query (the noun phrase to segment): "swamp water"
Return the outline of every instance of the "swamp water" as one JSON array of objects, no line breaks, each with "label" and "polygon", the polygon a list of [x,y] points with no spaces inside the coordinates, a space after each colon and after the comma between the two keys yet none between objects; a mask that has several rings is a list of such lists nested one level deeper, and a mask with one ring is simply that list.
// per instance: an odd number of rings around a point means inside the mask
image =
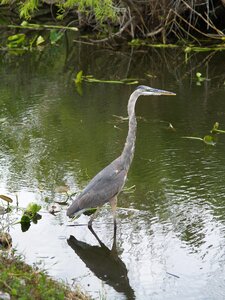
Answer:
[{"label": "swamp water", "polygon": [[[12,197],[16,206],[16,196],[20,206],[24,208],[31,202],[36,202],[42,206],[40,213],[43,218],[36,224],[32,224],[28,231],[22,232],[19,224],[9,227],[14,247],[25,256],[27,263],[37,264],[46,269],[50,275],[74,285],[78,284],[96,299],[225,299],[225,134],[217,135],[215,146],[207,145],[203,141],[183,138],[185,136],[202,137],[209,134],[215,122],[219,122],[221,129],[225,129],[225,65],[223,53],[189,54],[187,58],[181,49],[158,50],[147,48],[136,48],[115,52],[76,44],[71,46],[46,49],[42,52],[25,53],[16,57],[7,53],[2,53],[0,91],[0,193]],[[71,223],[65,215],[66,206],[61,206],[61,211],[53,215],[48,212],[49,206],[55,201],[65,201],[67,195],[59,192],[60,186],[68,186],[70,192],[79,192],[96,173],[121,153],[127,133],[127,121],[117,116],[127,117],[126,107],[129,95],[137,85],[91,83],[83,82],[77,88],[72,80],[80,70],[99,79],[138,78],[139,83],[176,92],[177,97],[142,97],[137,101],[136,112],[138,119],[136,150],[125,190],[119,197],[117,244],[117,252],[112,250],[113,234],[112,214],[108,205],[104,208],[93,225],[97,238],[87,228],[88,217],[83,216]],[[2,225],[8,219],[20,220],[21,212],[14,209],[10,215],[0,216]],[[202,72],[201,80],[196,76],[196,72]]]}]

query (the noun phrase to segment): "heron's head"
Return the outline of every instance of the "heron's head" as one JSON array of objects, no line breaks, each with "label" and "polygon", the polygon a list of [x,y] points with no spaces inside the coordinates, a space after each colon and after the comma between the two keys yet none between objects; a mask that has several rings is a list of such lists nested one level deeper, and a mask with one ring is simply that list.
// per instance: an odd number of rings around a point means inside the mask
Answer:
[{"label": "heron's head", "polygon": [[154,95],[156,96],[165,95],[169,96],[176,95],[175,93],[167,91],[154,88],[153,88],[143,85],[136,87],[136,91],[138,91],[140,96],[143,95]]}]

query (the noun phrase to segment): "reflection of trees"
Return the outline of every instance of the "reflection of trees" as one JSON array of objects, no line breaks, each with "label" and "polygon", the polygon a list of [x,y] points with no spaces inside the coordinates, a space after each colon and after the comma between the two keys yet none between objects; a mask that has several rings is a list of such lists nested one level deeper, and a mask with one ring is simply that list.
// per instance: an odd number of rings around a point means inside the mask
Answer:
[{"label": "reflection of trees", "polygon": [[[44,189],[51,189],[69,177],[73,178],[74,185],[83,185],[91,177],[121,152],[127,131],[127,124],[118,124],[121,130],[113,129],[115,122],[111,114],[127,116],[126,108],[128,96],[133,87],[126,86],[83,84],[83,96],[77,95],[72,79],[79,70],[83,70],[85,74],[91,74],[100,79],[117,79],[127,77],[143,78],[139,81],[153,86],[162,87],[174,86],[174,79],[179,85],[179,91],[171,110],[171,100],[147,102],[145,99],[137,108],[137,113],[150,121],[146,123],[139,121],[139,126],[142,137],[137,139],[137,150],[129,178],[129,185],[137,184],[139,190],[146,192],[146,180],[151,176],[149,187],[157,186],[162,177],[177,180],[172,171],[182,177],[184,171],[182,162],[195,161],[195,155],[189,156],[192,146],[189,147],[187,141],[180,141],[180,135],[203,135],[203,125],[211,126],[209,119],[212,112],[222,112],[224,107],[221,101],[208,101],[211,95],[224,81],[223,54],[215,52],[207,53],[188,53],[185,60],[183,49],[131,48],[115,51],[92,46],[72,43],[72,39],[67,38],[67,47],[55,47],[39,52],[31,52],[15,58],[6,53],[2,58],[0,110],[1,128],[0,133],[1,143],[1,178],[15,189],[25,186],[36,186],[41,184]],[[153,123],[153,120],[170,120],[178,130],[173,134],[163,131],[159,123]],[[201,90],[190,81],[195,78],[196,71],[201,71],[203,75],[211,80],[203,83]],[[175,143],[177,148],[187,150],[177,152],[173,150]],[[161,156],[165,145],[168,150],[164,157]],[[142,198],[135,200],[136,205],[141,205]],[[179,161],[181,168],[173,168]],[[192,170],[203,166],[195,165]],[[218,122],[224,115],[218,115]],[[168,164],[173,167],[164,168]],[[187,94],[190,99],[185,99]],[[193,187],[197,184],[193,181]]]},{"label": "reflection of trees", "polygon": [[[223,60],[223,53],[215,51],[202,53],[203,52],[191,51],[185,53],[183,48],[171,48],[163,49],[151,47],[128,47],[118,51],[92,46],[80,45],[75,48],[70,43],[70,47],[67,47],[67,56],[68,60],[66,62],[67,69],[73,70],[76,72],[83,69],[84,74],[91,74],[100,79],[117,79],[129,77],[134,78],[144,79],[148,82],[151,82],[152,86],[159,84],[159,86],[163,86],[165,81],[168,77],[176,79],[179,83],[188,82],[196,78],[196,72],[202,72],[207,79],[216,79],[216,85],[223,85],[224,79],[225,78]],[[77,48],[80,51],[77,53]],[[204,85],[207,85],[207,80]]]}]

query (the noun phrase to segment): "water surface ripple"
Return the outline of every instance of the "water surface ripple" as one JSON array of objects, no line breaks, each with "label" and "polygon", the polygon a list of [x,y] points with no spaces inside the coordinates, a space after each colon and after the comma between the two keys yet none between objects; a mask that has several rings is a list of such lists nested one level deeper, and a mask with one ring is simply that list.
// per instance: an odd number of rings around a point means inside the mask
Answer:
[{"label": "water surface ripple", "polygon": [[[58,214],[53,215],[48,212],[49,206],[56,200],[65,200],[66,195],[57,192],[57,187],[68,185],[71,193],[80,191],[97,172],[121,153],[127,133],[127,121],[113,115],[126,117],[127,100],[134,87],[124,85],[82,84],[79,91],[69,79],[72,74],[71,63],[62,67],[65,48],[60,48],[47,60],[34,69],[35,53],[25,59],[18,57],[16,67],[7,60],[3,62],[0,100],[0,137],[2,142],[0,148],[0,193],[13,197],[15,205],[17,196],[20,207],[25,208],[31,201],[40,203],[42,219],[36,224],[32,224],[28,231],[22,232],[19,225],[9,226],[8,230],[13,237],[13,246],[24,254],[28,263],[40,263],[53,277],[65,280],[73,285],[79,284],[96,299],[171,299],[219,300],[225,299],[225,206],[224,202],[225,136],[220,134],[216,146],[209,146],[198,140],[183,139],[184,136],[205,137],[217,120],[225,130],[225,116],[224,88],[218,88],[218,83],[212,80],[209,94],[207,83],[198,87],[195,81],[179,81],[169,68],[175,54],[167,51],[135,53],[132,57],[116,53],[110,54],[105,50],[105,57],[97,50],[84,49],[75,56],[72,66],[78,66],[100,78],[113,76],[127,77],[127,63],[131,60],[129,76],[143,78],[143,74],[155,74],[145,84],[176,91],[177,95],[174,99],[143,97],[137,103],[138,124],[136,150],[124,192],[119,196],[118,209],[118,231],[115,242],[113,238],[113,221],[109,206],[104,207],[94,225],[96,237],[87,229],[88,216],[82,216],[72,223],[66,218],[64,205]],[[218,72],[217,77],[209,72],[208,76],[219,78],[221,70],[219,62],[214,65],[213,72]],[[159,70],[165,55],[169,55],[168,64]],[[10,217],[17,221],[22,212],[14,211]],[[156,63],[150,68],[148,62],[154,57]],[[187,70],[179,69],[179,74],[188,74]],[[2,227],[7,220],[0,217]],[[101,68],[95,68],[101,61]],[[186,68],[188,64],[182,64],[182,68]]]}]

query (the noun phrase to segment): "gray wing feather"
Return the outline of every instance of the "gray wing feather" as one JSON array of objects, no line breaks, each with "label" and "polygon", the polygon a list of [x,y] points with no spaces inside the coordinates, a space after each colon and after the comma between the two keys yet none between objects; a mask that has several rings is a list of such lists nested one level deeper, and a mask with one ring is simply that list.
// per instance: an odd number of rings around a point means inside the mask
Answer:
[{"label": "gray wing feather", "polygon": [[101,206],[107,202],[120,192],[125,182],[126,176],[126,171],[120,166],[118,158],[117,159],[101,171],[93,178],[82,192],[74,201],[68,209],[67,211],[67,215],[70,216],[82,209],[91,208]]}]

